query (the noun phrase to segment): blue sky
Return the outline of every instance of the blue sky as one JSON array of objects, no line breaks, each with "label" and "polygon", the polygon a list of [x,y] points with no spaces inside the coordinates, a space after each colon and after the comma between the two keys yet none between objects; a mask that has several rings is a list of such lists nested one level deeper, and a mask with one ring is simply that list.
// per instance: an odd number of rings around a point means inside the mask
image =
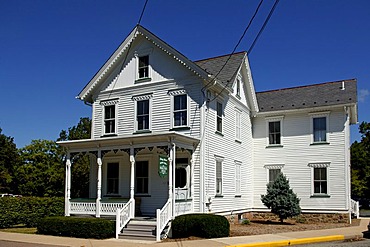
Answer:
[{"label": "blue sky", "polygon": [[[0,0],[0,126],[2,133],[13,137],[18,148],[30,144],[32,139],[56,140],[61,130],[77,124],[80,117],[91,116],[91,108],[74,98],[134,27],[137,22],[145,0],[108,0],[104,1],[90,0],[48,0],[12,1]],[[358,79],[359,113],[359,121],[370,121],[370,0],[313,0],[307,1],[281,0],[265,30],[249,56],[256,91],[260,91],[354,78]],[[203,1],[195,0],[180,1],[166,0],[149,0],[146,10],[141,23],[145,27],[192,60],[196,60],[231,53],[260,0]],[[237,51],[248,50],[255,36],[273,4],[273,0],[265,0],[259,13],[252,27],[243,40]],[[352,140],[360,140],[356,124],[351,130]]]}]

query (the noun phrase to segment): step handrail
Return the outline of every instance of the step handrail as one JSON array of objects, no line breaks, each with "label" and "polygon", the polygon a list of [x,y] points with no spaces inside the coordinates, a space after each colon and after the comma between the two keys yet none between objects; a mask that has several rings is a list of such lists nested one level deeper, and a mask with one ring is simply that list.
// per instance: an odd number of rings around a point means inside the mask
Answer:
[{"label": "step handrail", "polygon": [[131,219],[135,217],[135,201],[132,197],[125,205],[123,208],[118,208],[116,212],[116,239],[118,239],[119,234],[122,230],[128,223]]},{"label": "step handrail", "polygon": [[160,241],[161,239],[161,234],[162,232],[165,228],[172,218],[172,201],[173,200],[169,199],[168,200],[164,206],[163,205],[162,209],[157,209],[156,214],[157,219],[156,222],[157,223],[156,230],[156,241]]}]

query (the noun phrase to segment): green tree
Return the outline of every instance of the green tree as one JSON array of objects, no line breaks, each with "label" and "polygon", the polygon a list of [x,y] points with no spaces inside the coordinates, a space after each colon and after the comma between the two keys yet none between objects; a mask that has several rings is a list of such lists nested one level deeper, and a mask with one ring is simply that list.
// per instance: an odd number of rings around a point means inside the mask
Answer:
[{"label": "green tree", "polygon": [[14,180],[14,173],[19,163],[19,157],[18,150],[14,141],[13,137],[5,136],[7,135],[2,134],[2,130],[0,127],[0,191],[6,193],[15,193],[16,184]]},{"label": "green tree", "polygon": [[63,196],[64,192],[64,167],[62,163],[62,150],[54,141],[44,140],[33,140],[30,145],[28,145],[20,150],[21,163],[16,172],[16,179],[18,186],[19,193],[23,195],[44,197],[49,196]]},{"label": "green tree", "polygon": [[[90,161],[90,157],[85,154],[78,154],[73,156],[71,160],[72,164],[72,168],[71,170],[72,174],[71,178],[72,180],[71,193],[72,197],[77,197],[79,198],[84,197],[88,197],[89,191],[89,179]],[[75,126],[68,128],[68,130],[62,130],[57,141],[77,140],[84,139],[89,139],[91,136],[91,119],[84,117],[85,118],[80,118],[79,123]],[[64,150],[64,156],[66,153]]]},{"label": "green tree", "polygon": [[361,141],[359,142],[355,141],[351,146],[351,184],[352,196],[356,198],[370,198],[370,123],[362,122],[359,127],[359,132],[361,135]]},{"label": "green tree", "polygon": [[299,204],[300,200],[290,187],[289,182],[285,176],[281,172],[274,182],[267,185],[267,195],[261,195],[261,200],[263,204],[271,210],[271,212],[279,216],[280,222],[287,218],[297,216],[301,213],[301,209]]}]

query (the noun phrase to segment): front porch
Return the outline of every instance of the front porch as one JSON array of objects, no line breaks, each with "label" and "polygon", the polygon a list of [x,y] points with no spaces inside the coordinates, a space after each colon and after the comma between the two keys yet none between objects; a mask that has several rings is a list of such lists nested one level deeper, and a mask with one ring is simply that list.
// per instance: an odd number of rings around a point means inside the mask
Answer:
[{"label": "front porch", "polygon": [[[123,137],[110,137],[93,140],[68,141],[58,143],[68,149],[66,163],[65,216],[76,215],[91,215],[96,217],[107,216],[116,216],[116,237],[129,221],[137,216],[146,216],[157,217],[157,238],[171,219],[178,215],[194,212],[193,195],[194,195],[193,178],[194,169],[193,156],[199,142],[197,139],[176,133],[154,134],[150,133]],[[71,172],[73,168],[73,160],[74,156],[81,153],[90,155],[90,188],[89,198],[71,198]]]}]

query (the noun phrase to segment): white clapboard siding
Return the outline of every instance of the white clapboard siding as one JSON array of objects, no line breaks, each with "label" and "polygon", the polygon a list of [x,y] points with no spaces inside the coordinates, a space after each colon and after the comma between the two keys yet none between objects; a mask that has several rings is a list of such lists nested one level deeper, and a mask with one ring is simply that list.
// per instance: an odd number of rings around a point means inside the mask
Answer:
[{"label": "white clapboard siding", "polygon": [[[291,187],[301,200],[300,204],[303,211],[343,211],[347,210],[346,205],[346,185],[344,178],[349,174],[346,174],[345,149],[345,134],[344,130],[345,120],[345,114],[342,107],[336,109],[330,109],[328,132],[328,139],[330,144],[316,145],[311,145],[311,118],[308,111],[300,111],[284,114],[283,122],[282,147],[267,147],[267,129],[266,121],[264,116],[259,116],[253,119],[253,137],[254,143],[253,148],[254,157],[253,161],[254,167],[254,209],[265,209],[260,199],[261,195],[266,193],[266,186],[268,179],[268,170],[264,167],[265,165],[284,164],[282,171],[289,180]],[[307,165],[310,163],[319,163],[324,162],[330,163],[328,176],[329,186],[328,186],[330,198],[323,198],[311,197],[312,193],[312,181],[311,172],[312,168]]]}]

